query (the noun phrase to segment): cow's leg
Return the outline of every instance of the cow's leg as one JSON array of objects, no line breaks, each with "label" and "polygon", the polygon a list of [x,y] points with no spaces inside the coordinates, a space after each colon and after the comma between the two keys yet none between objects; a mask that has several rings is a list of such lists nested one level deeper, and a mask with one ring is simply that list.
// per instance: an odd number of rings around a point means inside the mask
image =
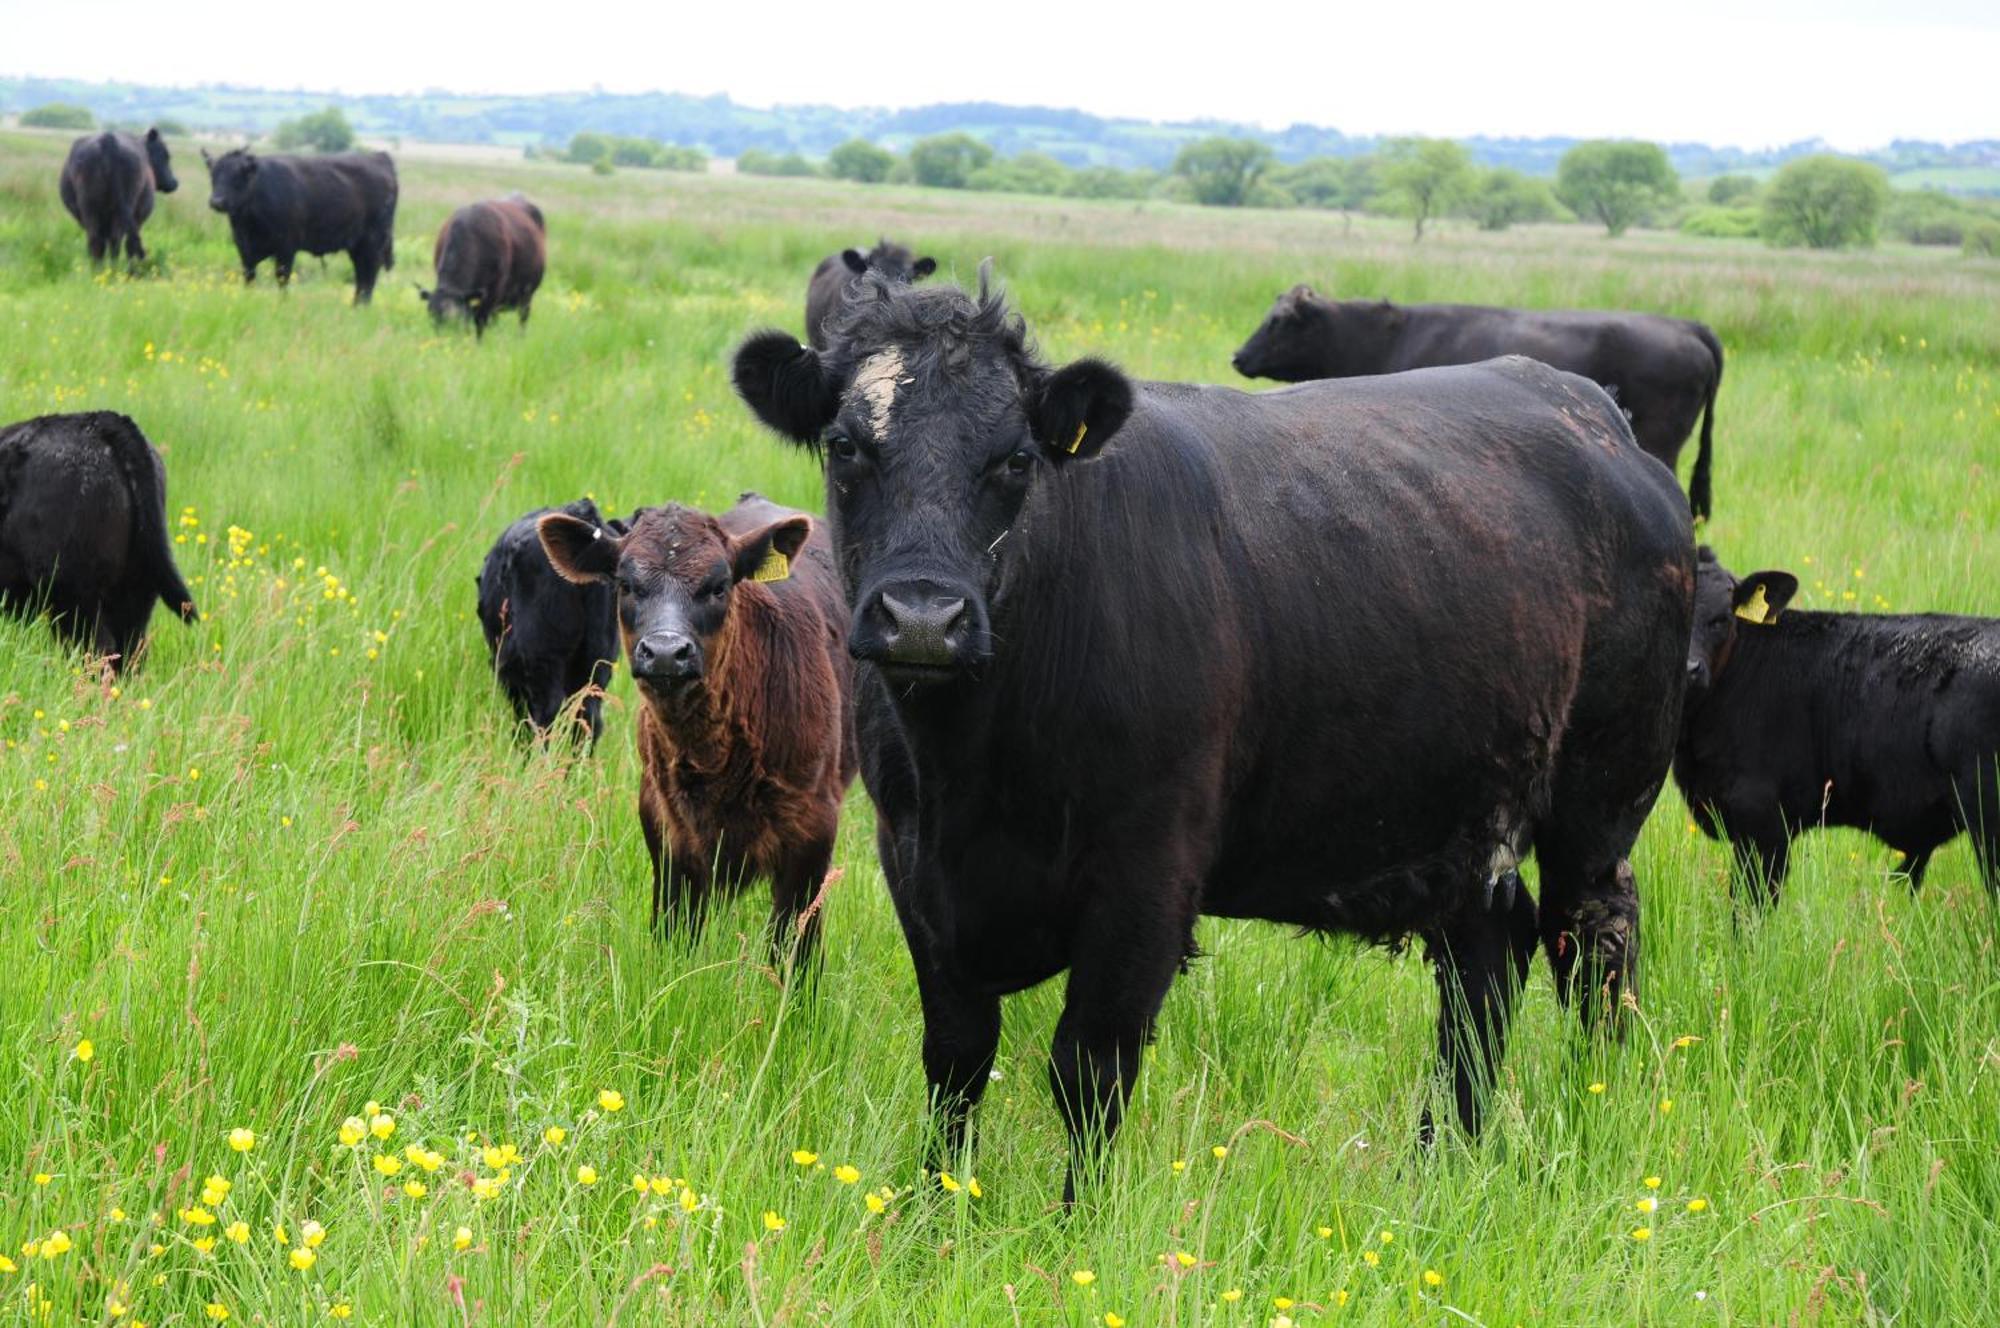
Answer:
[{"label": "cow's leg", "polygon": [[1724,819],[1734,852],[1736,869],[1732,877],[1732,892],[1755,906],[1769,908],[1777,904],[1789,867],[1790,834],[1779,811],[1773,808],[1767,812]]},{"label": "cow's leg", "polygon": [[1906,851],[1892,874],[1904,876],[1912,895],[1916,894],[1920,889],[1935,851],[1934,847]]},{"label": "cow's leg", "polygon": [[1050,1052],[1050,1084],[1070,1138],[1070,1159],[1063,1202],[1073,1204],[1085,1173],[1095,1170],[1120,1124],[1160,1007],[1178,970],[1192,949],[1193,906],[1180,906],[1195,895],[1187,878],[1144,872],[1151,909],[1134,909],[1132,891],[1102,890],[1076,930],[1067,993]]},{"label": "cow's leg", "polygon": [[933,1128],[925,1163],[933,1173],[949,1169],[966,1150],[972,1117],[989,1083],[1001,1030],[1001,1006],[998,996],[969,987],[923,952],[912,949],[924,1026],[922,1050]]},{"label": "cow's leg", "polygon": [[349,255],[354,269],[356,286],[353,303],[358,306],[369,303],[378,273],[378,253],[365,242],[350,251]]},{"label": "cow's leg", "polygon": [[[1638,953],[1639,904],[1636,877],[1625,855],[1635,837],[1610,828],[1546,827],[1535,837],[1542,889],[1539,917],[1541,936],[1553,973],[1558,997],[1565,1005],[1574,1006],[1586,1027],[1592,1027],[1601,1016],[1616,1026],[1619,1000]],[[1608,1002],[1602,1013],[1597,1006],[1600,995]]]},{"label": "cow's leg", "polygon": [[[1481,1127],[1485,1101],[1495,1081],[1515,1000],[1526,978],[1537,939],[1537,919],[1534,901],[1513,871],[1502,876],[1490,898],[1467,909],[1460,917],[1428,941],[1439,990],[1438,1037],[1439,1068],[1451,1081],[1459,1123],[1468,1135],[1476,1135]],[[1419,1134],[1425,1146],[1434,1142],[1435,1129],[1429,1106],[1425,1107]]]},{"label": "cow's leg", "polygon": [[522,299],[517,312],[519,325],[525,328],[530,316],[532,296]]},{"label": "cow's leg", "polygon": [[639,805],[640,820],[652,867],[651,927],[656,935],[671,935],[684,923],[691,941],[699,936],[711,881],[711,864],[705,855],[693,852],[677,853],[671,841],[665,817],[649,787],[642,783]]},{"label": "cow's leg", "polygon": [[773,962],[781,970],[789,959],[800,972],[812,973],[822,916],[818,910],[807,913],[828,873],[832,861],[838,810],[835,806],[831,817],[811,830],[808,838],[785,855],[773,874],[770,937]]},{"label": "cow's leg", "polygon": [[112,239],[100,228],[94,225],[86,229],[87,245],[91,263],[94,268],[102,264],[112,246]]},{"label": "cow's leg", "polygon": [[145,258],[145,251],[140,236],[140,226],[129,204],[121,207],[118,218],[119,228],[122,233],[128,264],[134,271]]},{"label": "cow's leg", "polygon": [[281,252],[274,257],[275,279],[281,288],[288,287],[293,272],[296,256],[295,252]]}]

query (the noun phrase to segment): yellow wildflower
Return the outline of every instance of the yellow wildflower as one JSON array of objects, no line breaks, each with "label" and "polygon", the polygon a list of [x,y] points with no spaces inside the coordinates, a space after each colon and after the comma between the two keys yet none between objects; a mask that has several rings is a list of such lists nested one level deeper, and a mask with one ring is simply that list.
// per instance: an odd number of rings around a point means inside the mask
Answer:
[{"label": "yellow wildflower", "polygon": [[402,1170],[402,1160],[390,1154],[376,1154],[373,1160],[373,1167],[379,1173],[385,1176],[394,1176]]},{"label": "yellow wildflower", "polygon": [[246,1222],[239,1219],[231,1223],[225,1230],[225,1234],[231,1241],[240,1245],[245,1244],[249,1241],[251,1234],[249,1226]]},{"label": "yellow wildflower", "polygon": [[1708,1206],[1708,1200],[1701,1198],[1697,1198],[1689,1200],[1686,1206],[1689,1213],[1699,1213],[1706,1210]]},{"label": "yellow wildflower", "polygon": [[1182,1268],[1193,1268],[1198,1262],[1197,1256],[1190,1252],[1183,1250],[1174,1252],[1174,1259]]},{"label": "yellow wildflower", "polygon": [[1274,1307],[1281,1311],[1291,1309],[1295,1303],[1293,1299],[1285,1296],[1276,1296],[1273,1300]]},{"label": "yellow wildflower", "polygon": [[1373,1249],[1363,1251],[1362,1256],[1363,1260],[1371,1267],[1378,1267],[1380,1263],[1380,1255]]},{"label": "yellow wildflower", "polygon": [[359,1146],[367,1135],[367,1125],[360,1117],[350,1116],[343,1121],[338,1130],[339,1143],[350,1148]]},{"label": "yellow wildflower", "polygon": [[544,1132],[543,1138],[546,1143],[552,1146],[559,1146],[566,1140],[566,1130],[560,1126],[551,1125]]},{"label": "yellow wildflower", "polygon": [[1423,1274],[1423,1279],[1426,1285],[1434,1288],[1440,1286],[1444,1280],[1441,1273],[1433,1269],[1426,1269]]},{"label": "yellow wildflower", "polygon": [[1639,1212],[1649,1214],[1655,1211],[1657,1207],[1657,1200],[1649,1195],[1637,1201],[1634,1208]]},{"label": "yellow wildflower", "polygon": [[1646,1188],[1657,1190],[1662,1185],[1662,1178],[1656,1175],[1650,1175],[1642,1179],[1642,1183]]},{"label": "yellow wildflower", "polygon": [[73,1248],[71,1239],[65,1231],[59,1228],[50,1233],[41,1243],[41,1257],[46,1260],[53,1259]]},{"label": "yellow wildflower", "polygon": [[652,1193],[663,1198],[674,1192],[675,1183],[672,1177],[661,1175],[652,1178],[649,1183],[649,1187]]},{"label": "yellow wildflower", "polygon": [[605,1089],[600,1091],[597,1099],[600,1109],[608,1113],[615,1113],[623,1109],[625,1102],[621,1092],[613,1089]]},{"label": "yellow wildflower", "polygon": [[94,1045],[90,1039],[84,1038],[77,1043],[73,1050],[73,1057],[80,1062],[88,1063],[93,1059],[95,1054]]},{"label": "yellow wildflower", "polygon": [[1315,1233],[1320,1239],[1325,1240],[1330,1238],[1333,1234],[1333,1230],[1330,1226],[1320,1225],[1315,1228]]},{"label": "yellow wildflower", "polygon": [[391,1115],[381,1112],[370,1113],[369,1132],[377,1139],[386,1140],[395,1132],[396,1123]]},{"label": "yellow wildflower", "polygon": [[983,1191],[977,1177],[968,1177],[966,1184],[968,1193],[975,1199],[983,1197]]},{"label": "yellow wildflower", "polygon": [[649,1191],[649,1180],[644,1174],[635,1174],[632,1178],[631,1184],[634,1191],[639,1194],[644,1195]]},{"label": "yellow wildflower", "polygon": [[419,1200],[425,1197],[428,1191],[426,1186],[421,1182],[412,1179],[404,1184],[402,1188],[405,1195],[412,1200]]},{"label": "yellow wildflower", "polygon": [[795,1149],[791,1154],[791,1158],[794,1164],[803,1167],[812,1165],[818,1161],[819,1157],[817,1153],[803,1149]]},{"label": "yellow wildflower", "polygon": [[308,1248],[317,1248],[322,1244],[326,1236],[325,1228],[318,1222],[309,1220],[302,1224],[301,1233],[301,1243]]},{"label": "yellow wildflower", "polygon": [[350,1303],[342,1301],[333,1303],[328,1309],[328,1314],[335,1319],[344,1320],[352,1316],[352,1307]]},{"label": "yellow wildflower", "polygon": [[192,1240],[191,1243],[199,1253],[207,1254],[212,1251],[216,1243],[216,1238],[212,1236],[202,1236]]},{"label": "yellow wildflower", "polygon": [[1096,1274],[1091,1269],[1077,1269],[1072,1272],[1071,1277],[1073,1282],[1079,1286],[1090,1286],[1096,1279]]},{"label": "yellow wildflower", "polygon": [[786,1227],[787,1223],[779,1214],[771,1210],[765,1210],[762,1216],[762,1224],[767,1231],[774,1232],[782,1232]]},{"label": "yellow wildflower", "polygon": [[228,1143],[231,1149],[240,1153],[246,1153],[254,1147],[256,1142],[256,1136],[253,1130],[245,1127],[236,1127],[228,1133]]},{"label": "yellow wildflower", "polygon": [[313,1250],[302,1247],[292,1249],[288,1256],[288,1261],[291,1267],[301,1272],[309,1270],[314,1264],[317,1256]]},{"label": "yellow wildflower", "polygon": [[834,1168],[833,1173],[836,1180],[843,1184],[851,1185],[857,1183],[861,1177],[859,1170],[851,1165],[842,1164]]},{"label": "yellow wildflower", "polygon": [[1126,1321],[1114,1312],[1107,1311],[1103,1317],[1104,1328],[1124,1328]]},{"label": "yellow wildflower", "polygon": [[949,1172],[939,1172],[939,1181],[942,1187],[948,1192],[957,1192],[963,1187]]},{"label": "yellow wildflower", "polygon": [[1588,1086],[1588,1090],[1591,1094],[1598,1095],[1603,1094],[1606,1090],[1606,1086],[1602,1081],[1592,1083]]},{"label": "yellow wildflower", "polygon": [[1644,1242],[1650,1240],[1652,1233],[1650,1227],[1641,1226],[1632,1230],[1630,1234],[1632,1239],[1639,1242]]},{"label": "yellow wildflower", "polygon": [[1378,1233],[1378,1239],[1381,1244],[1385,1246],[1394,1242],[1395,1238],[1394,1232],[1384,1229]]},{"label": "yellow wildflower", "polygon": [[49,1173],[43,1172],[34,1173],[33,1179],[33,1183],[38,1186],[47,1186],[51,1184],[53,1180],[53,1176]]},{"label": "yellow wildflower", "polygon": [[179,1210],[179,1216],[183,1222],[191,1225],[208,1226],[213,1225],[217,1220],[214,1214],[199,1207],[192,1207]]},{"label": "yellow wildflower", "polygon": [[1348,1302],[1350,1296],[1348,1291],[1344,1289],[1340,1289],[1335,1292],[1333,1302],[1336,1308],[1344,1307]]},{"label": "yellow wildflower", "polygon": [[872,1191],[865,1194],[865,1202],[870,1212],[878,1215],[885,1211],[886,1203],[880,1195]]},{"label": "yellow wildflower", "polygon": [[1675,1105],[1673,1099],[1663,1099],[1659,1105],[1659,1111],[1663,1114],[1671,1113]]},{"label": "yellow wildflower", "polygon": [[119,1223],[124,1222],[127,1218],[126,1212],[120,1207],[114,1206],[107,1215],[109,1220],[115,1223]]},{"label": "yellow wildflower", "polygon": [[1228,1303],[1234,1303],[1240,1300],[1244,1293],[1240,1288],[1230,1288],[1221,1292],[1221,1299]]},{"label": "yellow wildflower", "polygon": [[585,1186],[592,1186],[598,1181],[598,1174],[595,1168],[587,1164],[578,1166],[576,1173],[576,1178],[579,1183]]},{"label": "yellow wildflower", "polygon": [[1210,1150],[1213,1157],[1218,1161],[1226,1158],[1229,1150],[1225,1145],[1216,1145]]},{"label": "yellow wildflower", "polygon": [[684,1186],[679,1192],[678,1201],[679,1205],[684,1212],[693,1212],[700,1206],[700,1199],[692,1189]]},{"label": "yellow wildflower", "polygon": [[209,1319],[218,1322],[225,1321],[230,1318],[230,1312],[227,1307],[219,1302],[208,1302],[204,1308],[204,1312]]},{"label": "yellow wildflower", "polygon": [[1171,1163],[1171,1170],[1177,1175],[1183,1173],[1186,1167],[1186,1161],[1181,1159],[1177,1159]]},{"label": "yellow wildflower", "polygon": [[455,1251],[463,1251],[470,1247],[473,1241],[473,1235],[469,1227],[461,1225],[455,1231],[453,1241],[453,1247]]}]

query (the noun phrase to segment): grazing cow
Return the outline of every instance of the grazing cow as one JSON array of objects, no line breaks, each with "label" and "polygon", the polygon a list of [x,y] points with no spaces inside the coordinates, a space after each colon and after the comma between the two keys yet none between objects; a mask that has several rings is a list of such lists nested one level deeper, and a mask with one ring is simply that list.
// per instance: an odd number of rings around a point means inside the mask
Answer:
[{"label": "grazing cow", "polygon": [[1327,299],[1302,284],[1279,297],[1262,324],[1232,358],[1239,373],[1290,382],[1391,373],[1409,369],[1473,363],[1508,354],[1525,355],[1594,380],[1613,393],[1642,448],[1674,469],[1682,446],[1699,416],[1702,435],[1688,487],[1693,514],[1705,518],[1711,510],[1711,455],[1714,402],[1722,377],[1723,353],[1715,334],[1703,323],[1654,315],[1617,312],[1520,310],[1464,305],[1395,305],[1385,301]]},{"label": "grazing cow", "polygon": [[1860,615],[1786,610],[1798,581],[1782,571],[1762,571],[1738,580],[1703,546],[1700,555],[1685,717],[1674,765],[1675,780],[1705,833],[1730,840],[1742,875],[1764,903],[1774,903],[1787,871],[1791,838],[1822,824],[1866,829],[1905,856],[1897,870],[1916,888],[1937,848],[1969,829],[1988,889],[2000,890],[2000,619],[1945,615]]},{"label": "grazing cow", "polygon": [[496,313],[515,308],[522,326],[529,318],[532,300],[543,278],[546,256],[546,229],[542,212],[518,192],[506,198],[469,204],[453,213],[439,233],[434,251],[435,289],[418,288],[435,323],[469,315],[479,336]]},{"label": "grazing cow", "polygon": [[807,291],[806,324],[809,344],[816,350],[826,350],[826,323],[839,316],[851,288],[862,275],[874,271],[891,283],[912,284],[934,273],[937,263],[931,256],[917,258],[909,248],[883,237],[866,253],[851,248],[823,259],[815,269]]},{"label": "grazing cow", "polygon": [[0,605],[17,614],[48,609],[59,637],[105,656],[114,672],[130,666],[140,651],[156,598],[190,624],[198,618],[192,596],[177,569],[166,527],[164,470],[158,454],[132,420],[113,412],[45,416],[0,428]]},{"label": "grazing cow", "polygon": [[801,962],[813,954],[819,921],[811,906],[830,865],[842,799],[855,771],[851,674],[845,641],[846,614],[825,537],[809,516],[748,493],[720,516],[676,505],[639,510],[622,536],[565,513],[541,517],[539,531],[550,562],[572,581],[615,584],[621,634],[640,695],[641,821],[653,867],[653,921],[699,928],[710,892],[737,889],[758,876],[772,880],[772,950],[781,961],[795,936]]},{"label": "grazing cow", "polygon": [[257,155],[240,148],[214,158],[205,148],[202,155],[211,175],[210,207],[227,215],[247,283],[254,280],[257,266],[266,258],[273,258],[277,282],[288,284],[298,252],[320,256],[345,251],[354,265],[356,304],[368,303],[379,272],[394,268],[393,237],[399,185],[393,160],[384,152],[354,152],[321,156]]},{"label": "grazing cow", "polygon": [[92,265],[114,256],[122,242],[129,262],[135,266],[146,257],[139,230],[152,213],[155,192],[172,193],[179,187],[171,168],[169,152],[157,128],[151,128],[142,141],[130,134],[110,131],[79,137],[73,144],[60,176],[59,192],[64,206],[85,230]]},{"label": "grazing cow", "polygon": [[621,534],[621,524],[604,521],[593,501],[584,497],[559,509],[540,508],[514,521],[492,546],[476,579],[479,615],[495,676],[519,715],[539,734],[548,734],[573,697],[583,695],[573,718],[593,744],[602,731],[601,703],[619,652],[615,596],[608,584],[574,584],[551,567],[537,530],[540,517],[559,511],[598,530]]},{"label": "grazing cow", "polygon": [[1627,856],[1668,769],[1678,722],[1695,557],[1685,502],[1597,385],[1522,358],[1252,395],[1220,387],[1132,382],[1102,360],[1044,365],[998,296],[870,282],[820,355],[773,331],[744,342],[733,365],[736,388],[767,425],[823,456],[832,543],[852,609],[863,776],[878,807],[878,847],[915,967],[925,1025],[923,1057],[946,1148],[956,1148],[993,1063],[1003,996],[1069,971],[1048,1068],[1073,1145],[1069,1195],[1091,1144],[1115,1131],[1164,995],[1194,950],[1198,915],[1258,918],[1388,943],[1425,938],[1441,987],[1438,1046],[1464,1127],[1476,1130],[1514,996],[1537,940],[1538,915],[1514,868],[1532,848],[1542,869],[1540,929],[1564,999],[1613,1012],[1636,949],[1638,895]]}]

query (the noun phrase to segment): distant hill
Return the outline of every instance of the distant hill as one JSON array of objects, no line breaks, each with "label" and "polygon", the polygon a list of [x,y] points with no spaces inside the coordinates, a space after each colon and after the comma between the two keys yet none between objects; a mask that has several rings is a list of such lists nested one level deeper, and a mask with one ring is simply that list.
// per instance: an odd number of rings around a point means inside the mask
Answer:
[{"label": "distant hill", "polygon": [[[738,105],[725,95],[569,93],[526,96],[481,96],[432,91],[412,95],[364,96],[219,85],[187,88],[0,76],[0,111],[15,113],[52,100],[86,105],[104,121],[138,123],[167,118],[201,131],[264,133],[284,119],[338,104],[361,132],[369,136],[523,147],[566,143],[574,133],[590,130],[649,137],[731,158],[750,148],[821,156],[848,138],[863,137],[898,151],[924,135],[959,130],[978,135],[1003,155],[1041,151],[1071,166],[1168,167],[1182,144],[1212,134],[1262,139],[1289,163],[1315,156],[1355,156],[1375,151],[1382,140],[1299,123],[1277,132],[1220,120],[1161,122],[1100,117],[1083,111],[977,102],[939,104],[904,110],[807,105],[760,108]],[[2000,139],[1950,145],[1902,140],[1863,155],[1896,175],[1916,173],[1905,183],[1967,193],[2000,194]],[[1685,142],[1662,145],[1683,177],[1766,171],[1794,158],[1828,149],[1813,139],[1762,152]],[[1462,140],[1479,162],[1548,177],[1575,137],[1501,138],[1478,136]]]}]

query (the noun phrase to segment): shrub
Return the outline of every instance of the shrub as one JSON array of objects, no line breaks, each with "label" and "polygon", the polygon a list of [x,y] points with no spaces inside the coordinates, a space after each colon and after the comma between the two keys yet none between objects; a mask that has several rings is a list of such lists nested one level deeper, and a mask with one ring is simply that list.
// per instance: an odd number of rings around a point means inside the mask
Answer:
[{"label": "shrub", "polygon": [[1472,162],[1464,147],[1450,140],[1408,137],[1390,140],[1382,151],[1380,173],[1382,187],[1381,201],[1395,214],[1407,217],[1414,221],[1414,239],[1420,242],[1426,223],[1457,205],[1474,181]]},{"label": "shrub", "polygon": [[1661,147],[1649,142],[1600,140],[1582,143],[1568,150],[1559,162],[1555,195],[1580,216],[1591,216],[1605,225],[1609,236],[1621,236],[1628,228],[1680,199],[1679,180]]},{"label": "shrub", "polygon": [[1758,183],[1754,177],[1740,174],[1725,174],[1710,181],[1706,193],[1707,202],[1724,207],[1745,204],[1754,199],[1758,191]]},{"label": "shrub", "polygon": [[1982,218],[1982,213],[1968,203],[1931,190],[1892,191],[1883,213],[1883,228],[1892,235],[1913,244],[1924,245],[1959,246],[1963,243],[1968,227]]},{"label": "shrub", "polygon": [[272,145],[283,151],[295,151],[304,147],[323,153],[347,151],[355,145],[355,135],[352,127],[339,107],[329,107],[320,112],[280,123],[272,135]]},{"label": "shrub", "polygon": [[95,126],[95,118],[90,110],[82,106],[60,103],[48,103],[28,110],[21,115],[20,124],[25,127],[76,130],[89,130]]},{"label": "shrub", "polygon": [[820,174],[819,167],[796,151],[780,156],[764,150],[752,148],[744,151],[736,158],[736,168],[739,173],[753,175],[787,177],[810,177]]},{"label": "shrub", "polygon": [[1187,181],[1195,201],[1208,206],[1242,206],[1249,202],[1254,188],[1276,161],[1270,146],[1254,140],[1216,136],[1190,143],[1180,149],[1172,166],[1173,174]]},{"label": "shrub", "polygon": [[1761,233],[1761,217],[1758,209],[1751,206],[1706,206],[1693,209],[1681,221],[1678,228],[1684,234],[1705,238],[1757,238]]},{"label": "shrub", "polygon": [[1465,197],[1464,211],[1483,230],[1493,232],[1502,231],[1519,222],[1547,220],[1557,215],[1558,205],[1547,184],[1507,167],[1483,171]]},{"label": "shrub", "polygon": [[827,162],[828,172],[835,178],[869,184],[880,183],[888,179],[898,160],[894,154],[864,139],[854,138],[839,145],[830,153]]},{"label": "shrub", "polygon": [[973,174],[991,163],[994,155],[990,147],[965,132],[956,132],[920,139],[910,148],[909,163],[916,183],[932,187],[963,188],[968,186]]},{"label": "shrub", "polygon": [[968,180],[969,189],[984,191],[1002,191],[1042,195],[1058,195],[1065,192],[1070,172],[1062,163],[1044,154],[1033,152],[1024,152],[1012,158],[997,161],[975,171]]},{"label": "shrub", "polygon": [[2000,257],[2000,221],[1983,219],[1967,227],[1962,246],[1963,253],[1970,257]]},{"label": "shrub", "polygon": [[1888,193],[1887,178],[1879,166],[1826,154],[1794,160],[1782,168],[1773,180],[1763,200],[1763,229],[1766,240],[1775,245],[1805,245],[1819,250],[1872,245]]}]

